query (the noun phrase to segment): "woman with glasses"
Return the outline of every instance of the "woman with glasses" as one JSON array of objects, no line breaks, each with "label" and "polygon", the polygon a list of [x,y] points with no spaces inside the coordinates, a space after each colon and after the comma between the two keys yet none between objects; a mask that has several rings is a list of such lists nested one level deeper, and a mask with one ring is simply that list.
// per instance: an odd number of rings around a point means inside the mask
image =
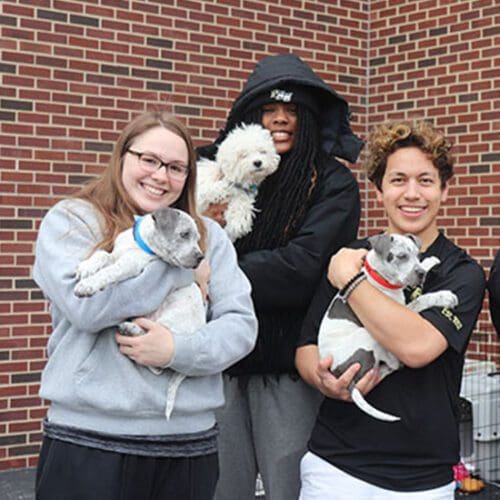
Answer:
[{"label": "woman with glasses", "polygon": [[[109,164],[100,176],[85,186],[73,197],[57,203],[47,214],[42,222],[37,240],[34,278],[50,303],[53,329],[48,346],[48,360],[42,376],[40,396],[51,401],[44,427],[44,438],[38,465],[36,488],[38,499],[128,500],[149,499],[208,500],[212,498],[218,474],[218,465],[214,409],[223,405],[222,371],[248,353],[255,343],[256,325],[248,281],[238,267],[234,248],[218,223],[198,217],[195,208],[194,190],[196,179],[195,151],[186,128],[172,116],[157,112],[141,114],[125,127],[115,145]],[[78,298],[73,293],[77,264],[97,249],[111,250],[116,235],[133,224],[134,217],[168,206],[184,210],[194,218],[201,233],[200,244],[206,255],[210,276],[207,324],[189,337],[183,337],[144,316],[155,310],[172,290],[190,284],[195,278],[193,271],[170,267],[161,260],[152,261],[139,276],[116,284],[90,297]],[[149,366],[169,368],[187,376],[177,394],[175,407],[168,421],[165,416],[168,375],[154,375]],[[133,317],[146,333],[138,338],[118,335],[116,324]]]}]

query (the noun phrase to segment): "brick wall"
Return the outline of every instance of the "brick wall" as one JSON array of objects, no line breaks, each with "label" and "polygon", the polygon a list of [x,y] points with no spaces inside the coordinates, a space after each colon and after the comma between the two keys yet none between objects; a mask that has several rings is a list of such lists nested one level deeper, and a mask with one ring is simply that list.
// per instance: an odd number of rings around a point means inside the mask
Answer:
[{"label": "brick wall", "polygon": [[[432,118],[457,142],[458,175],[441,222],[445,230],[488,268],[495,248],[500,247],[499,159],[498,74],[498,10],[494,1],[428,1],[282,0],[162,1],[86,0],[1,0],[0,5],[0,449],[0,469],[35,465],[46,406],[37,397],[50,325],[46,305],[30,276],[37,228],[46,210],[80,183],[99,172],[106,163],[116,134],[136,112],[154,106],[166,106],[186,122],[198,145],[213,139],[255,61],[268,54],[294,50],[351,103],[354,129],[364,137],[371,124],[389,118],[419,115]],[[497,356],[488,315],[484,311],[471,349],[478,355]],[[382,214],[360,177],[364,204],[364,233],[380,229]]]},{"label": "brick wall", "polygon": [[[500,73],[500,6],[497,0],[459,1],[448,0],[428,1],[382,1],[370,1],[369,66],[367,109],[369,125],[389,119],[424,117],[432,119],[453,141],[456,161],[456,175],[439,224],[456,243],[465,248],[488,270],[496,249],[500,248]],[[484,309],[469,349],[469,355],[473,357],[486,357],[498,363],[500,351],[488,314]],[[380,209],[371,193],[365,199],[367,212],[371,217],[366,222],[368,231],[383,228]]]}]

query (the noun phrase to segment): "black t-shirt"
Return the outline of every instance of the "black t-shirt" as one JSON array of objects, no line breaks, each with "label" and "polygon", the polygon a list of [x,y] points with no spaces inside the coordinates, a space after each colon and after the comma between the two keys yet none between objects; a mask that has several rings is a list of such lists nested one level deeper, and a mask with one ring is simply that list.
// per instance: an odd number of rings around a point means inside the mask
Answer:
[{"label": "black t-shirt", "polygon": [[[453,481],[452,466],[459,462],[458,402],[464,354],[481,307],[485,288],[485,277],[482,268],[462,250],[440,234],[422,257],[436,256],[442,262],[428,273],[423,289],[424,293],[440,290],[450,290],[458,296],[459,305],[452,311],[435,307],[420,313],[446,337],[448,348],[441,356],[425,367],[418,369],[405,367],[387,377],[365,397],[377,409],[402,417],[401,421],[390,423],[374,419],[357,408],[353,403],[327,398],[323,402],[309,442],[310,451],[355,477],[383,488],[399,491],[417,491],[438,487]],[[299,345],[316,344],[318,331],[323,315],[336,292],[325,277],[312,303],[303,325]],[[360,240],[351,246],[368,247],[367,240]],[[420,290],[408,290],[408,300]]]}]

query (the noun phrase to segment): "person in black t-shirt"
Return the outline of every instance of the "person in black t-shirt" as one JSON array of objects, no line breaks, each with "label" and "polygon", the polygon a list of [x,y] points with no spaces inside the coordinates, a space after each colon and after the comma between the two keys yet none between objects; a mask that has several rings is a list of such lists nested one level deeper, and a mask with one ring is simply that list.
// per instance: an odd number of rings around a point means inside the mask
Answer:
[{"label": "person in black t-shirt", "polygon": [[308,446],[308,451],[301,461],[301,500],[323,499],[351,500],[419,498],[423,500],[452,499],[454,495],[453,466],[459,461],[458,408],[461,377],[465,352],[482,304],[485,288],[484,271],[466,252],[455,245],[438,229],[436,221],[441,204],[446,201],[453,165],[448,142],[435,128],[425,121],[387,123],[376,128],[370,136],[366,170],[369,179],[374,183],[377,200],[382,203],[388,218],[387,233],[414,234],[422,241],[422,257],[437,256],[441,263],[429,272],[423,286],[406,292],[408,301],[423,293],[448,289],[457,295],[459,303],[453,310],[435,307],[418,314],[397,303],[372,286],[367,280],[361,281],[348,296],[348,303],[371,334],[403,362],[403,368],[380,381],[376,369],[369,372],[356,384],[368,401],[380,410],[402,417],[398,422],[384,422],[367,415],[351,402],[348,386],[360,366],[356,363],[337,379],[330,371],[332,357],[320,359],[317,346],[318,329],[325,311],[338,289],[343,288],[360,270],[369,245],[366,239],[358,241],[336,253],[331,259],[327,275],[315,295],[303,325],[296,355],[296,365],[302,377],[326,396],[320,409]]}]

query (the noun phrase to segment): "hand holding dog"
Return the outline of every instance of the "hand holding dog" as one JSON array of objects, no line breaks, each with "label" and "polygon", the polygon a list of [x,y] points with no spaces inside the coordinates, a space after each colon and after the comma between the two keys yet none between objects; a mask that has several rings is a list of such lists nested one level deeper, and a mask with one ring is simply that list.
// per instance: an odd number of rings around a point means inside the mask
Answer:
[{"label": "hand holding dog", "polygon": [[[355,363],[348,368],[339,378],[335,377],[330,370],[333,360],[331,356],[319,360],[316,372],[318,379],[317,387],[320,392],[327,397],[347,401],[352,401],[349,387],[354,377],[361,367],[360,363]],[[357,389],[364,395],[368,393],[377,385],[380,380],[379,374],[376,369],[372,369],[363,376],[356,385]]]},{"label": "hand holding dog", "polygon": [[146,332],[144,335],[133,337],[116,334],[115,337],[121,352],[135,362],[141,365],[155,367],[164,367],[172,360],[174,352],[174,342],[172,332],[159,323],[145,318],[138,318],[133,321]]},{"label": "hand holding dog", "polygon": [[219,203],[211,203],[207,208],[204,213],[205,216],[209,217],[219,223],[222,227],[226,227],[225,213],[228,207],[228,202],[223,202]]},{"label": "hand holding dog", "polygon": [[361,271],[364,260],[368,252],[366,249],[360,249],[342,248],[335,254],[330,259],[327,276],[330,283],[336,288],[340,290],[348,283],[348,281]]}]

